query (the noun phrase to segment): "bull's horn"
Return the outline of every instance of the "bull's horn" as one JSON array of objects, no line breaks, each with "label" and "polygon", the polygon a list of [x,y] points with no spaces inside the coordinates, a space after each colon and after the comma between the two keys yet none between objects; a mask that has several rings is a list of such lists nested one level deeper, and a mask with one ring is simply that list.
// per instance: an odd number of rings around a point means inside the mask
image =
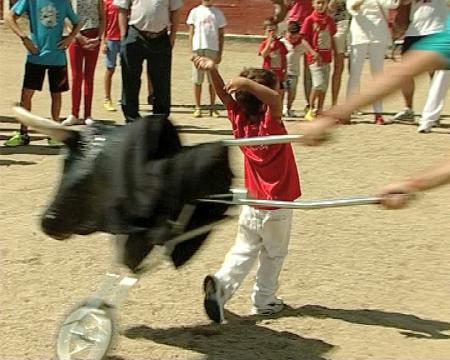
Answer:
[{"label": "bull's horn", "polygon": [[13,107],[13,111],[18,121],[25,126],[30,127],[56,140],[64,142],[73,136],[76,131],[60,124],[56,122],[33,114],[22,107]]}]

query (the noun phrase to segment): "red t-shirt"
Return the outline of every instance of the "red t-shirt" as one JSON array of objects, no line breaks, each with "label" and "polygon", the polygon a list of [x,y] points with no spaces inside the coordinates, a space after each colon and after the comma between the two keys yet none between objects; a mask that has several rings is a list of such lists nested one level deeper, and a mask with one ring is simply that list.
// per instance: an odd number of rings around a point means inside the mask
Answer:
[{"label": "red t-shirt", "polygon": [[[283,43],[278,39],[274,39],[270,46],[270,50],[267,56],[263,60],[263,68],[267,70],[272,70],[276,74],[280,81],[284,81],[286,76],[287,61],[286,56],[288,51]],[[266,45],[269,40],[265,39],[259,46],[258,54],[261,55],[262,50],[264,49]]]},{"label": "red t-shirt", "polygon": [[[328,15],[324,13],[321,14],[314,11],[311,15],[306,18],[301,29],[301,34],[303,37],[320,56],[322,63],[332,63],[333,41],[333,37],[336,32],[336,25],[333,19]],[[315,62],[311,54],[307,54],[307,61],[309,65]]]},{"label": "red t-shirt", "polygon": [[[299,177],[295,160],[291,144],[278,144],[272,145],[244,146],[240,148],[244,155],[245,186],[251,197],[263,200],[269,200],[292,201],[298,198],[301,194]],[[273,135],[286,135],[287,133],[283,123],[281,123],[272,117],[269,111],[266,111],[260,122],[256,124],[252,124],[242,107],[237,102],[233,102],[227,107],[228,117],[232,124],[233,133],[236,138],[242,138]]]},{"label": "red t-shirt", "polygon": [[113,5],[113,0],[104,0],[105,22],[105,40],[120,40],[120,32],[118,20],[118,11],[117,7]]},{"label": "red t-shirt", "polygon": [[296,0],[293,4],[288,7],[288,13],[287,20],[288,22],[293,21],[298,22],[300,26],[302,25],[304,21],[313,11],[312,1],[310,0]]}]

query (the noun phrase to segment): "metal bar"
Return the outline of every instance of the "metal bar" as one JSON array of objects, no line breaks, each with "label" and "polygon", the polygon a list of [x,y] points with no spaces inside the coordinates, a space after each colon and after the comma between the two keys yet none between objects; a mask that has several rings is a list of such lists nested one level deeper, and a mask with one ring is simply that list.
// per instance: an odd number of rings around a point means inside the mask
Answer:
[{"label": "metal bar", "polygon": [[311,210],[316,209],[330,208],[348,206],[379,204],[382,198],[378,197],[351,197],[353,198],[332,199],[301,201],[291,201],[293,202],[285,201],[264,200],[250,199],[237,199],[228,201],[217,199],[201,199],[198,201],[207,202],[224,203],[232,205],[245,205],[261,207],[271,207],[285,209]]},{"label": "metal bar", "polygon": [[274,136],[263,136],[259,137],[245,138],[225,140],[221,140],[221,143],[225,146],[249,146],[264,145],[281,144],[294,142],[299,140],[303,135],[276,135]]}]

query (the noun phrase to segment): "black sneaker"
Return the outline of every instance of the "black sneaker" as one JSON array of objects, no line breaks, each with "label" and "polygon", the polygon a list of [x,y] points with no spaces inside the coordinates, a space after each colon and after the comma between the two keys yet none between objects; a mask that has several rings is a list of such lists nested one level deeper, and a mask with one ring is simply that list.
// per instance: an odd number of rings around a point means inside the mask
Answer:
[{"label": "black sneaker", "polygon": [[204,307],[207,314],[209,318],[213,321],[217,323],[222,323],[224,320],[224,303],[220,284],[218,279],[215,276],[209,275],[205,277],[203,285],[204,293]]}]

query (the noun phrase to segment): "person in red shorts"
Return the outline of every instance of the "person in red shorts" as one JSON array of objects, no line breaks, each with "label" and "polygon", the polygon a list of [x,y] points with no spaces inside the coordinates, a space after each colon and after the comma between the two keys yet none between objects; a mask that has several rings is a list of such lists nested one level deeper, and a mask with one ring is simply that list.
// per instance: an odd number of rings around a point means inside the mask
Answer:
[{"label": "person in red shorts", "polygon": [[265,20],[264,27],[266,38],[259,46],[258,55],[263,57],[263,69],[273,71],[279,79],[281,99],[282,99],[284,91],[283,90],[283,83],[286,79],[287,63],[287,56],[288,50],[278,37],[277,34],[277,26],[271,18]]},{"label": "person in red shorts", "polygon": [[[230,249],[220,270],[213,275],[206,276],[204,283],[205,298],[204,305],[207,314],[211,320],[220,323],[224,320],[224,305],[233,295],[258,259],[256,278],[251,298],[253,305],[251,310],[252,314],[267,315],[275,314],[284,308],[283,302],[277,295],[279,275],[285,258],[288,252],[293,210],[261,207],[243,206],[240,214],[238,232],[234,246]],[[234,136],[238,138],[273,135],[285,135],[287,132],[281,117],[282,107],[278,91],[279,79],[271,70],[248,68],[225,85],[213,61],[204,57],[194,57],[193,62],[197,68],[209,71],[217,94],[227,109]],[[301,195],[299,176],[291,144],[241,146],[244,158],[245,185],[250,196],[256,199],[293,201]]]}]

